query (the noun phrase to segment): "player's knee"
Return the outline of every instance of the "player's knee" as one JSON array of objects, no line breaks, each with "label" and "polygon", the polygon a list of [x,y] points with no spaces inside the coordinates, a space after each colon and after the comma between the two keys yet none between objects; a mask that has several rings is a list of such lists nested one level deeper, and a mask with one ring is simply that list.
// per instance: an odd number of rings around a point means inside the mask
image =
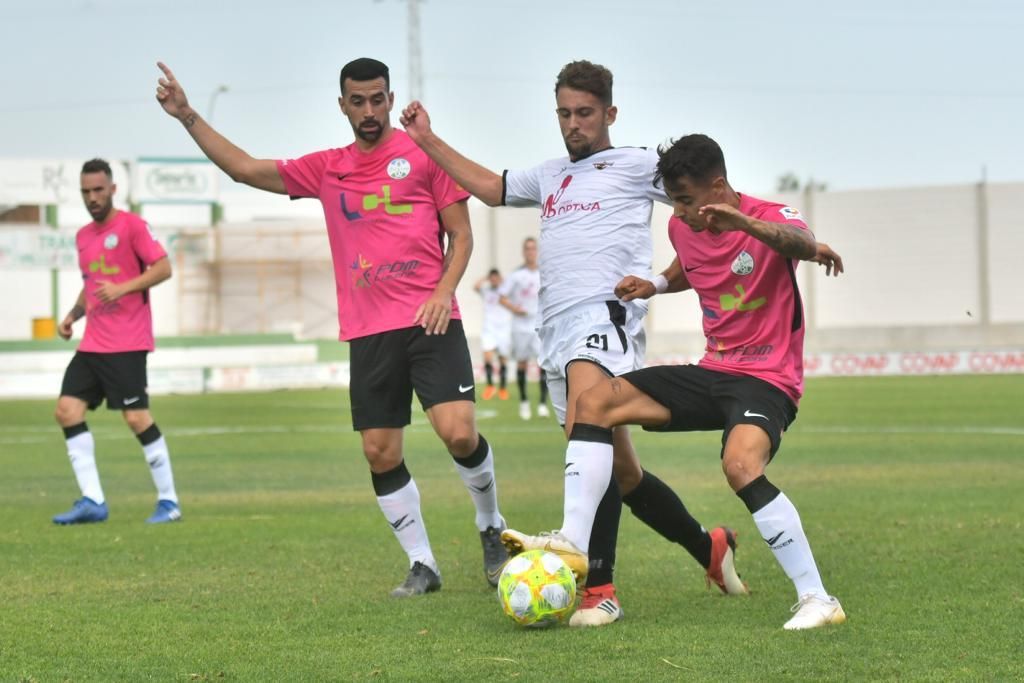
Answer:
[{"label": "player's knee", "polygon": [[123,416],[125,421],[135,434],[140,433],[149,427],[152,423],[152,419],[148,411],[143,411],[132,410],[128,411],[123,411]]},{"label": "player's knee", "polygon": [[608,412],[611,406],[610,395],[599,386],[583,391],[577,399],[576,404],[575,422],[595,425],[605,427],[611,426],[607,422]]},{"label": "player's knee", "polygon": [[55,419],[58,424],[63,427],[68,427],[82,422],[84,418],[84,413],[76,408],[74,405],[63,401],[58,401],[54,414]]},{"label": "player's knee", "polygon": [[400,452],[385,442],[369,441],[364,441],[363,446],[363,453],[372,471],[377,472],[386,472],[397,467],[401,460]]},{"label": "player's knee", "polygon": [[444,436],[443,439],[450,454],[456,457],[463,457],[467,456],[473,452],[477,445],[478,439],[475,430],[471,428],[464,428],[460,427],[453,430]]},{"label": "player's knee", "polygon": [[764,473],[764,463],[762,455],[753,449],[743,449],[735,448],[724,452],[722,460],[722,469],[731,488],[736,492],[741,489]]}]

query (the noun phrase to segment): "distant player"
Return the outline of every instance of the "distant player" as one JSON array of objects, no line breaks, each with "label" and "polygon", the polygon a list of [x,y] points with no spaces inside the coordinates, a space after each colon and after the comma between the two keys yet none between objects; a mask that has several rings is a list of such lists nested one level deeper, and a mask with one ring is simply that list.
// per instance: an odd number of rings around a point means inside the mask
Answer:
[{"label": "distant player", "polygon": [[[655,183],[657,152],[637,147],[612,147],[609,130],[619,112],[612,99],[612,74],[607,68],[581,59],[565,65],[555,81],[556,112],[567,155],[545,161],[531,168],[497,174],[460,155],[432,131],[428,114],[420,102],[412,102],[403,112],[402,122],[413,139],[459,183],[487,204],[539,208],[541,225],[539,250],[541,367],[545,370],[556,415],[568,438],[575,421],[576,397],[605,378],[642,367],[645,351],[643,320],[648,306],[642,301],[619,302],[614,287],[628,273],[650,273],[652,257],[650,222],[654,201],[669,203],[662,187]],[[612,581],[621,506],[624,501],[637,517],[670,541],[680,544],[705,569],[707,580],[729,595],[748,593],[734,566],[735,537],[727,527],[703,528],[664,481],[640,467],[626,426],[614,429],[616,464],[613,485],[605,481],[597,495],[604,493],[590,543],[589,565],[572,567],[588,579],[580,606],[569,620],[572,626],[602,626],[614,623],[624,616]],[[506,544],[516,549],[515,538]]]},{"label": "distant player", "polygon": [[[512,355],[517,365],[516,373],[520,402],[519,414],[521,419],[528,420],[533,416],[527,393],[527,374],[530,362],[536,362],[540,353],[540,342],[537,331],[538,323],[538,308],[541,283],[538,265],[538,251],[536,238],[529,237],[524,240],[522,248],[524,263],[510,274],[502,285],[500,302],[512,313],[511,338]],[[537,413],[539,417],[548,417],[547,400],[547,377],[544,369],[540,367],[540,393]]]},{"label": "distant player", "polygon": [[156,98],[167,113],[180,121],[206,155],[231,177],[259,189],[291,196],[317,198],[322,202],[334,263],[341,339],[351,343],[350,393],[353,428],[359,431],[379,506],[409,560],[409,574],[391,595],[404,598],[441,589],[440,570],[429,541],[421,511],[419,491],[406,466],[402,445],[404,427],[410,423],[412,393],[416,394],[435,432],[442,439],[475,506],[487,580],[494,586],[507,556],[499,537],[505,524],[498,507],[492,450],[475,425],[474,374],[454,292],[465,270],[473,244],[466,200],[468,196],[401,131],[394,130],[389,119],[394,100],[386,64],[363,57],[347,63],[341,70],[339,104],[357,139],[350,145],[287,160],[255,159],[216,132],[190,107],[181,85],[164,64]]},{"label": "distant player", "polygon": [[[507,385],[507,360],[510,354],[511,334],[510,324],[512,315],[501,303],[500,287],[503,280],[498,269],[491,269],[488,273],[474,284],[474,289],[483,299],[483,311],[480,337],[482,350],[486,384],[483,393],[483,400],[489,400],[498,394],[500,400],[507,400],[509,396]],[[495,361],[497,361],[499,383],[496,388],[494,381]]]},{"label": "distant player", "polygon": [[[722,467],[729,484],[750,511],[757,529],[796,588],[798,599],[785,630],[807,629],[845,622],[846,616],[838,600],[825,590],[795,506],[765,475],[765,468],[779,449],[783,433],[794,420],[803,388],[804,317],[795,274],[798,259],[813,260],[838,274],[844,269],[840,257],[812,235],[797,209],[735,192],[727,180],[724,156],[718,144],[705,135],[687,135],[662,152],[657,166],[675,210],[668,231],[677,256],[668,269],[654,278],[628,276],[615,289],[623,300],[647,299],[657,293],[695,290],[702,310],[708,349],[697,365],[649,367],[604,380],[581,394],[576,405],[576,420],[565,456],[572,476],[566,478],[563,525],[556,537],[564,554],[584,564],[594,516],[613,465],[613,427],[635,423],[653,431],[691,431],[722,430]],[[552,536],[520,536],[526,549],[552,544]]]},{"label": "distant player", "polygon": [[121,410],[123,418],[140,443],[158,493],[156,508],[147,523],[175,522],[182,518],[167,445],[149,410],[147,387],[147,354],[155,349],[149,289],[172,277],[168,256],[146,223],[135,214],[113,208],[113,199],[116,189],[109,164],[100,158],[85,162],[80,175],[82,199],[94,221],[77,231],[76,242],[84,285],[73,307],[60,324],[57,332],[65,340],[71,339],[73,323],[86,316],[85,334],[64,375],[55,418],[64,431],[68,453],[82,496],[69,511],[55,516],[53,522],[63,525],[106,521],[109,514],[96,463],[94,439],[84,419],[87,411],[95,409],[105,400],[108,410]]}]

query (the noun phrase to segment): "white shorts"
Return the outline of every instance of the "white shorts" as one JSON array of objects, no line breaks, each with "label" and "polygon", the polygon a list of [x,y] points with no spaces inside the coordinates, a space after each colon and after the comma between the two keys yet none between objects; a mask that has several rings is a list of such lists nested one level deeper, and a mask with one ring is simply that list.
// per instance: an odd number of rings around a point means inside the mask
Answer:
[{"label": "white shorts", "polygon": [[540,366],[547,374],[547,386],[560,424],[565,425],[567,393],[567,367],[573,360],[584,360],[596,363],[613,377],[644,367],[646,341],[643,319],[647,309],[629,303],[623,304],[617,301],[581,305],[558,316],[539,329],[541,343]]},{"label": "white shorts", "polygon": [[536,331],[517,331],[513,330],[511,334],[511,357],[518,362],[524,362],[538,358],[540,354],[540,339]]},{"label": "white shorts", "polygon": [[487,352],[495,352],[501,357],[506,358],[510,357],[511,339],[511,334],[508,328],[497,330],[482,328],[480,338],[482,351]]}]

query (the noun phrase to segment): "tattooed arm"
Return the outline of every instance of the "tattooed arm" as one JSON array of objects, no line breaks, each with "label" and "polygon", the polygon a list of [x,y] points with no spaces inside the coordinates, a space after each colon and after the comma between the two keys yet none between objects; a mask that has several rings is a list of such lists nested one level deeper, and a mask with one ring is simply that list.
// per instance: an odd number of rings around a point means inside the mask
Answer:
[{"label": "tattooed arm", "polygon": [[802,260],[813,260],[817,252],[816,241],[811,231],[782,223],[768,222],[742,214],[738,209],[726,204],[714,204],[701,207],[698,214],[705,218],[707,228],[714,233],[730,231],[742,231],[747,233],[766,244],[782,256]]},{"label": "tattooed arm", "polygon": [[256,188],[280,194],[288,194],[284,184],[278,172],[276,162],[269,159],[255,159],[221,135],[199,116],[189,104],[184,90],[171,71],[165,64],[158,62],[158,66],[165,76],[158,81],[157,100],[167,113],[180,121],[207,157],[234,180]]},{"label": "tattooed arm", "polygon": [[464,200],[451,204],[440,211],[441,220],[448,239],[448,244],[443,260],[441,278],[428,300],[418,308],[413,323],[421,325],[428,334],[445,334],[450,320],[455,290],[465,272],[473,246],[473,239],[467,204]]}]

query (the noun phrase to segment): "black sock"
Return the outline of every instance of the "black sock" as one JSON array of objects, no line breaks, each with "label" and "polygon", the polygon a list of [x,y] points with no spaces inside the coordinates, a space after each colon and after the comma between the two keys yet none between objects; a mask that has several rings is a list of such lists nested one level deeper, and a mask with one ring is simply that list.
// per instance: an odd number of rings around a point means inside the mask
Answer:
[{"label": "black sock", "polygon": [[780,494],[780,490],[767,480],[764,474],[757,478],[735,493],[745,504],[752,515],[770,503]]},{"label": "black sock", "polygon": [[645,470],[638,486],[630,493],[622,498],[623,502],[630,507],[634,515],[665,538],[683,546],[706,570],[711,560],[711,539],[709,533],[690,514],[680,499],[673,490],[653,474]]},{"label": "black sock", "polygon": [[507,385],[507,367],[505,363],[501,363],[499,367],[499,385],[501,389],[505,389]]},{"label": "black sock", "polygon": [[548,394],[548,388],[546,382],[546,373],[542,368],[540,371],[540,394],[539,401],[542,405],[546,402]]},{"label": "black sock", "polygon": [[88,428],[87,423],[83,421],[83,422],[67,427],[62,427],[65,439],[66,440],[73,438],[78,435],[89,431]]},{"label": "black sock", "polygon": [[594,587],[613,582],[614,565],[616,557],[616,550],[622,502],[617,484],[613,476],[596,512],[589,543],[589,572],[585,585]]},{"label": "black sock", "polygon": [[517,368],[516,377],[521,401],[527,401],[526,386],[526,370]]},{"label": "black sock", "polygon": [[487,386],[493,386],[493,365],[487,362],[484,366],[486,382]]}]

